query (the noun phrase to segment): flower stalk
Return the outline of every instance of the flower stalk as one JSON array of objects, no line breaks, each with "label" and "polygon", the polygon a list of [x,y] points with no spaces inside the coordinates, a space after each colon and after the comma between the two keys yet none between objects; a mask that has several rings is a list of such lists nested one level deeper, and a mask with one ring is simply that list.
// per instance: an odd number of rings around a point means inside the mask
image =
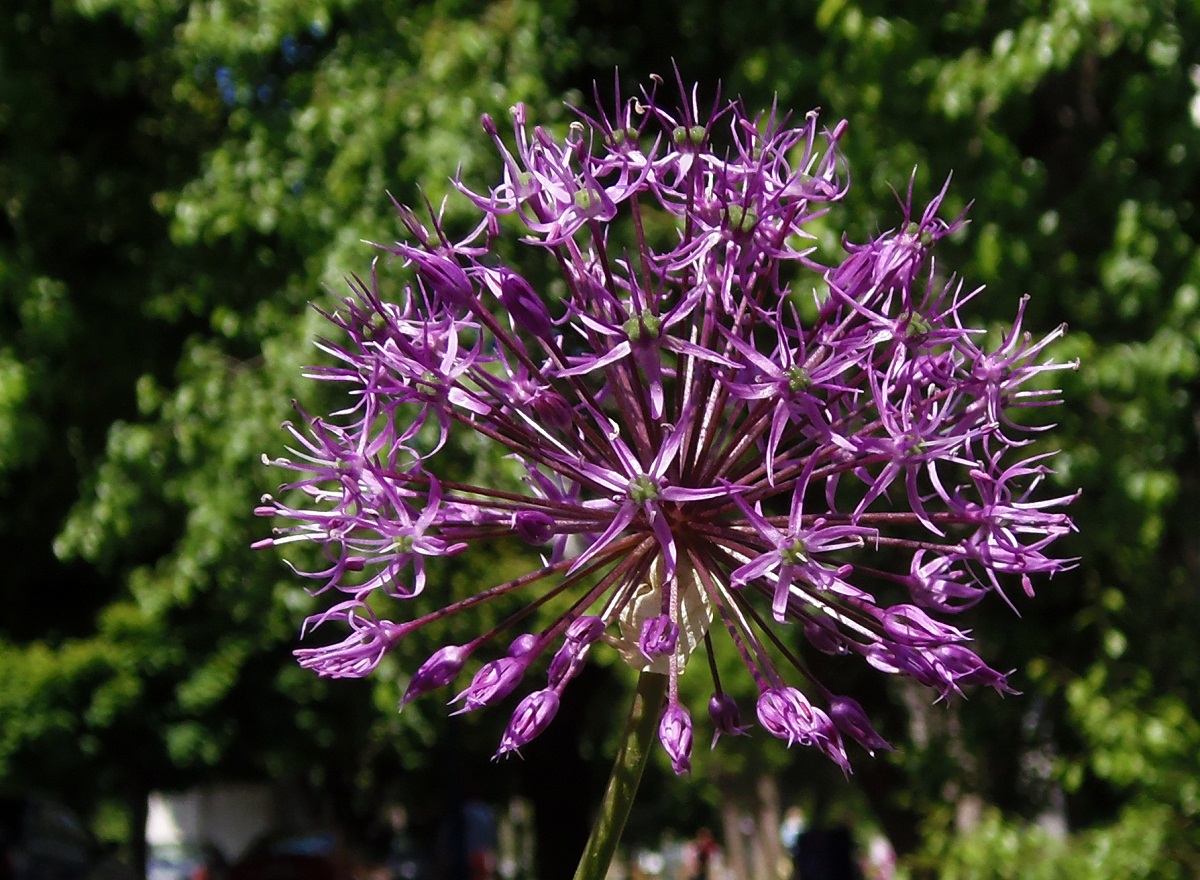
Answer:
[{"label": "flower stalk", "polygon": [[573,880],[605,880],[618,845],[650,754],[667,690],[668,676],[645,670],[640,674],[624,732],[605,793]]}]

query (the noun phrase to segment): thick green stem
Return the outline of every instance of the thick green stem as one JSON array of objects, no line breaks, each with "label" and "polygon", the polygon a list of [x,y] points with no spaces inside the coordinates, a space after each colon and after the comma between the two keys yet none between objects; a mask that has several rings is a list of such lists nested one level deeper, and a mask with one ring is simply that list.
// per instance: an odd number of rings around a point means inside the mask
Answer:
[{"label": "thick green stem", "polygon": [[667,676],[646,671],[641,673],[623,738],[602,804],[573,880],[604,880],[614,855],[650,754],[667,688]]}]

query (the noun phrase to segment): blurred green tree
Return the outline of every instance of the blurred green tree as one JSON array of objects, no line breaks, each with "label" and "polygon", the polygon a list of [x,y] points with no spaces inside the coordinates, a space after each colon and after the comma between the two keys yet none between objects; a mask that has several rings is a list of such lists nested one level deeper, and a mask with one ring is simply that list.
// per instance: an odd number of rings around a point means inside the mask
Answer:
[{"label": "blurred green tree", "polygon": [[[390,782],[371,773],[388,762],[416,775],[410,789],[435,801],[439,789],[418,783],[443,720],[415,707],[396,721],[397,668],[371,684],[331,686],[296,668],[290,656],[300,620],[314,608],[277,559],[249,549],[268,526],[252,518],[253,502],[279,478],[261,465],[261,454],[280,448],[290,399],[315,399],[301,368],[318,356],[310,344],[323,322],[308,306],[372,258],[364,239],[391,235],[395,215],[385,187],[413,200],[419,179],[438,200],[457,166],[469,176],[490,153],[473,133],[484,110],[500,113],[519,96],[545,102],[541,70],[527,60],[544,57],[543,10],[532,4],[258,3],[28,2],[0,22],[0,125],[6,221],[0,233],[4,320],[0,333],[0,539],[10,559],[0,653],[10,673],[0,685],[0,773],[7,786],[56,788],[84,807],[99,797],[121,797],[130,807],[124,834],[137,841],[147,790],[246,774],[297,779],[345,813],[382,797]],[[459,566],[445,578],[478,579],[482,572]]]}]

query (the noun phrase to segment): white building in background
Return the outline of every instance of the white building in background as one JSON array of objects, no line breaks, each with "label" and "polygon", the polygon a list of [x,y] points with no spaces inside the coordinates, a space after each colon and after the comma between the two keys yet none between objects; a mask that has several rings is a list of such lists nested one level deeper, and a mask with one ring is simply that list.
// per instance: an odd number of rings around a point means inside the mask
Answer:
[{"label": "white building in background", "polygon": [[150,795],[145,833],[147,842],[151,847],[184,843],[211,842],[218,847],[227,860],[234,861],[244,852],[251,842],[279,822],[278,795],[270,786],[255,784],[227,784],[195,789],[181,793],[154,793]]}]

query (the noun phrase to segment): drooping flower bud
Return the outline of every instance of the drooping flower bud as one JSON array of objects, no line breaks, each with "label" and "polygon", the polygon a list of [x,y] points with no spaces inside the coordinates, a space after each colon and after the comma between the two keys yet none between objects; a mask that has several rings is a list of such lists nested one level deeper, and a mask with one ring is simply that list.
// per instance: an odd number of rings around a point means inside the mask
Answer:
[{"label": "drooping flower bud", "polygon": [[693,727],[691,717],[679,703],[673,702],[666,707],[659,725],[659,738],[671,760],[674,771],[679,776],[691,771],[690,758],[693,742]]},{"label": "drooping flower bud", "polygon": [[710,748],[715,748],[719,738],[722,734],[733,736],[743,735],[749,730],[749,726],[741,723],[740,714],[736,701],[727,693],[718,693],[713,695],[708,704],[708,712],[714,727],[714,734]]},{"label": "drooping flower bud", "polygon": [[940,689],[944,693],[955,688],[953,681],[935,667],[925,652],[896,643],[879,641],[872,644],[864,650],[863,656],[870,665],[880,671],[891,674],[902,674],[910,677],[924,685]]},{"label": "drooping flower bud", "polygon": [[818,618],[806,618],[803,626],[805,637],[814,647],[824,653],[836,656],[844,654],[848,651],[845,638],[830,619],[823,616]]},{"label": "drooping flower bud", "polygon": [[606,624],[602,617],[594,615],[585,615],[574,620],[566,630],[565,639],[584,645],[594,642],[602,635],[606,628]]},{"label": "drooping flower bud", "polygon": [[590,643],[578,642],[567,638],[556,653],[551,662],[548,672],[548,683],[551,687],[560,688],[576,676],[583,666],[589,651]]},{"label": "drooping flower bud", "polygon": [[467,689],[456,696],[452,702],[465,701],[463,707],[452,714],[461,714],[501,700],[514,690],[520,682],[532,658],[505,657],[486,664],[476,673]]},{"label": "drooping flower bud", "polygon": [[814,738],[813,734],[816,718],[811,705],[805,696],[795,688],[789,686],[766,689],[762,692],[757,702],[756,710],[759,721],[770,734],[778,738],[786,740],[789,747],[798,741],[802,745],[812,744]]},{"label": "drooping flower bud", "polygon": [[531,399],[530,404],[537,415],[545,424],[558,430],[565,429],[571,422],[571,411],[568,403],[563,397],[551,388],[543,388]]},{"label": "drooping flower bud", "polygon": [[401,709],[413,699],[427,692],[450,683],[460,672],[471,651],[466,646],[447,646],[434,653],[413,675],[400,703]]},{"label": "drooping flower bud", "polygon": [[876,732],[861,705],[855,700],[847,696],[833,696],[830,701],[830,717],[840,731],[853,739],[873,756],[877,750],[891,751],[893,747]]},{"label": "drooping flower bud", "polygon": [[959,685],[983,685],[991,687],[1001,694],[1013,694],[1018,693],[1007,684],[1007,675],[990,668],[976,653],[961,645],[948,644],[932,649],[931,654],[937,666],[955,687]]},{"label": "drooping flower bud", "polygon": [[537,640],[536,636],[530,633],[525,633],[514,639],[509,648],[507,654],[510,657],[520,657],[530,652],[536,646]]},{"label": "drooping flower bud", "polygon": [[956,628],[932,619],[925,612],[913,605],[897,605],[885,609],[881,616],[884,631],[898,642],[912,647],[936,645],[967,640],[968,634]]},{"label": "drooping flower bud", "polygon": [[832,760],[847,774],[852,770],[845,747],[838,730],[831,718],[822,710],[814,706],[809,706],[812,717],[810,728],[811,743]]},{"label": "drooping flower bud", "polygon": [[559,708],[559,695],[553,688],[533,692],[526,696],[517,707],[503,736],[496,757],[516,751],[534,739],[550,724]]}]

